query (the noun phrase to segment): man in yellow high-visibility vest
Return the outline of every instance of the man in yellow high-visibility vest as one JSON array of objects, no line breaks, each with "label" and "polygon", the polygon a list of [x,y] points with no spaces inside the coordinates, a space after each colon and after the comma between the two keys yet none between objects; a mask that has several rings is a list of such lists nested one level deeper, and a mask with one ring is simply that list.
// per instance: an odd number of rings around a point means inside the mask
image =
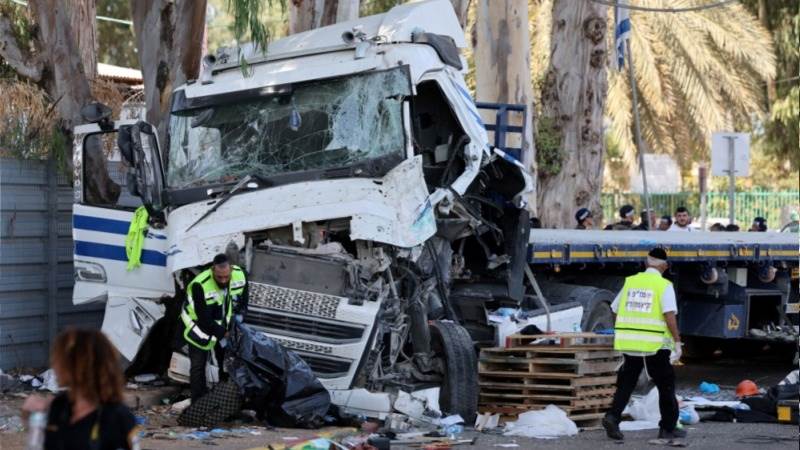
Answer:
[{"label": "man in yellow high-visibility vest", "polygon": [[681,343],[676,319],[677,309],[676,295],[672,283],[661,276],[668,267],[666,252],[660,248],[655,248],[648,253],[645,271],[626,278],[624,285],[611,306],[615,316],[615,330],[614,349],[623,353],[624,362],[618,373],[617,386],[612,405],[602,422],[608,436],[613,439],[621,441],[624,437],[619,427],[622,413],[630,398],[643,368],[656,385],[659,393],[659,406],[661,415],[659,439],[672,439],[686,437],[686,431],[676,428],[679,412],[675,391],[675,373],[672,366],[681,357]]}]

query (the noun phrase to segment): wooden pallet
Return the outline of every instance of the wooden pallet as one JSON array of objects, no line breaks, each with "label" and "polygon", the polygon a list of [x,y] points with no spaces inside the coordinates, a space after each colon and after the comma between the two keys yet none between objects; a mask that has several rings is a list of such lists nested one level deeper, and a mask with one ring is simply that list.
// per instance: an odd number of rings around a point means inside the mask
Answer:
[{"label": "wooden pallet", "polygon": [[506,338],[506,348],[522,347],[530,345],[542,346],[579,348],[588,349],[596,349],[613,348],[613,335],[604,335],[586,332],[587,333],[565,333],[530,335],[523,335],[519,334],[511,335]]},{"label": "wooden pallet", "polygon": [[621,362],[621,356],[612,349],[613,337],[591,333],[563,333],[552,335],[512,335],[507,340],[509,347],[483,349],[479,359],[479,411],[497,413],[512,420],[522,412],[542,409],[551,403],[567,412],[568,416],[583,428],[597,426],[611,403],[615,392],[616,372]]}]

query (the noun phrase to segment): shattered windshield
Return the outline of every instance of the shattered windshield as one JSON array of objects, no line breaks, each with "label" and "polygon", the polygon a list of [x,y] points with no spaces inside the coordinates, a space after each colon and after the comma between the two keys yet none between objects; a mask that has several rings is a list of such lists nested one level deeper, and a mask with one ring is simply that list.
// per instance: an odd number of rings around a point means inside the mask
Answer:
[{"label": "shattered windshield", "polygon": [[402,119],[402,99],[411,93],[406,69],[399,67],[391,70],[293,85],[290,90],[237,102],[183,110],[173,111],[171,119],[167,179],[169,187],[175,189],[232,181],[249,174],[264,177],[293,172],[345,167],[374,158],[404,152],[404,135]]}]

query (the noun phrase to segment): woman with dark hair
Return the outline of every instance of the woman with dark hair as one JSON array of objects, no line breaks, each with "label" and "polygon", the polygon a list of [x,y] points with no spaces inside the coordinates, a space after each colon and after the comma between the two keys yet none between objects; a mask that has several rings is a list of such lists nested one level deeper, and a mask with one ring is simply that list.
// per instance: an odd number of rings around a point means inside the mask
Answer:
[{"label": "woman with dark hair", "polygon": [[123,403],[124,376],[120,367],[118,354],[107,338],[100,331],[72,329],[61,333],[56,339],[51,352],[51,365],[60,386],[66,390],[49,399],[34,395],[28,397],[23,406],[24,415],[48,410],[44,449],[64,449],[113,450],[119,449],[138,450],[138,429],[135,418]]}]

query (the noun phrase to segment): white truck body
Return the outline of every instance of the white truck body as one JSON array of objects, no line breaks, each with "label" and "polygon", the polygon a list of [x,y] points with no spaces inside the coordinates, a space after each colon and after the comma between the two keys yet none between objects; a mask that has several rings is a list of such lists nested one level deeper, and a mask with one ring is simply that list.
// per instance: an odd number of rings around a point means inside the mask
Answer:
[{"label": "white truck body", "polygon": [[[308,360],[335,401],[347,411],[384,417],[393,403],[391,383],[406,386],[409,379],[437,379],[413,374],[418,369],[441,370],[426,354],[405,356],[413,342],[415,354],[419,344],[410,337],[434,317],[427,305],[415,323],[408,303],[435,305],[437,296],[447,307],[438,317],[449,317],[447,302],[450,286],[444,279],[490,277],[512,265],[504,254],[499,228],[480,217],[473,202],[490,203],[486,188],[506,176],[506,193],[493,208],[519,219],[518,250],[528,244],[524,199],[533,182],[520,164],[489,144],[486,131],[463,79],[465,37],[447,0],[431,0],[398,6],[383,14],[301,33],[271,43],[266,55],[248,55],[249,73],[243,74],[236,56],[222,56],[202,77],[175,90],[167,142],[160,147],[156,133],[133,121],[84,125],[75,129],[75,203],[74,208],[75,274],[74,303],[106,301],[103,329],[127,360],[134,362],[153,326],[181,301],[187,282],[219,253],[233,250],[250,274],[250,324]],[[96,154],[90,150],[98,139],[123,128],[136,135],[132,155],[120,157],[120,149],[106,142],[106,166],[113,181],[138,193],[159,220],[152,221],[144,243],[140,267],[128,271],[125,241],[138,196],[124,192],[106,198],[97,193]],[[442,224],[455,223],[450,242],[477,238],[490,229],[496,242],[480,243],[486,252],[473,270],[460,254],[439,261],[433,246],[441,244]],[[572,330],[580,324],[582,308],[559,311],[554,329]],[[171,377],[186,381],[189,361],[177,352],[168,368]],[[497,276],[520,299],[523,277],[518,269],[515,282],[504,272]],[[346,163],[325,166],[325,158],[339,158]],[[231,183],[243,180],[238,192],[231,196]],[[316,145],[321,148],[311,153],[291,153]],[[398,291],[415,280],[408,296]],[[272,160],[285,153],[290,155],[278,164]],[[285,280],[274,274],[288,267]],[[322,163],[304,163],[320,156]],[[401,262],[414,270],[395,268]]]}]

